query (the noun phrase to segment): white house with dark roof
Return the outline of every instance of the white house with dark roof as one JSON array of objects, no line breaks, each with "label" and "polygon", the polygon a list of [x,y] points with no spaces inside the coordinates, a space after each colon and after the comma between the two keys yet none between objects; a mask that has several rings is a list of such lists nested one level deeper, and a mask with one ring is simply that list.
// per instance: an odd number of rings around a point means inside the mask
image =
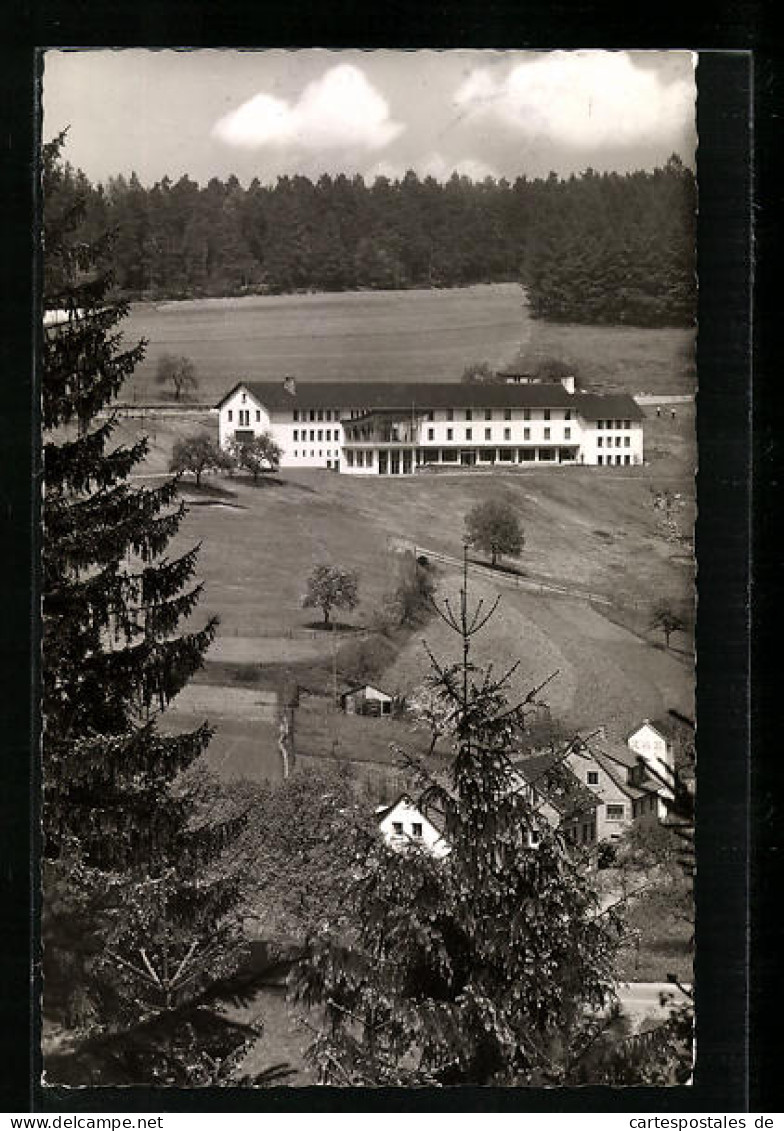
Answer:
[{"label": "white house with dark roof", "polygon": [[620,467],[643,463],[643,414],[632,397],[625,394],[595,394],[575,392],[570,382],[479,384],[454,383],[297,382],[290,378],[277,383],[239,382],[216,405],[221,446],[233,439],[243,442],[268,431],[282,450],[281,468],[325,468],[356,475],[409,475],[431,466],[452,467],[579,464]]},{"label": "white house with dark roof", "polygon": [[398,851],[413,847],[423,849],[437,858],[442,858],[449,854],[450,848],[436,824],[420,810],[408,794],[401,794],[394,803],[388,806],[380,806],[376,811],[376,817],[381,835],[389,846]]}]

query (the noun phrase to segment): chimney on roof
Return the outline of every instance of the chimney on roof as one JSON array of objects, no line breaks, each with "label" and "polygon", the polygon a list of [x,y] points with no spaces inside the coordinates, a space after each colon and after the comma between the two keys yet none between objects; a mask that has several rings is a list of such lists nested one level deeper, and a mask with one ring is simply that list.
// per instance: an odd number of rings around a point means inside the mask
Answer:
[{"label": "chimney on roof", "polygon": [[283,381],[283,387],[286,393],[293,396],[296,395],[296,382],[294,376],[286,376]]}]

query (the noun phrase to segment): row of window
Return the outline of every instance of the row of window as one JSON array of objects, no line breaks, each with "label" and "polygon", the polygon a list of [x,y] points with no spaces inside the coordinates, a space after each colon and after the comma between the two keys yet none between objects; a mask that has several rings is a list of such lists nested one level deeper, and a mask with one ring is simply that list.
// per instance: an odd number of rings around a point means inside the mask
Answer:
[{"label": "row of window", "polygon": [[[623,447],[630,448],[630,437],[626,435],[623,439]],[[622,438],[619,436],[615,438],[615,447],[618,448],[622,446]],[[603,437],[599,436],[596,441],[599,448],[603,447]],[[612,447],[612,437],[607,437],[607,442],[606,447]]]},{"label": "row of window", "polygon": [[[411,835],[416,838],[421,838],[423,835],[423,824],[420,822],[412,822],[411,827]],[[393,822],[393,832],[395,836],[404,836],[404,826],[402,822]]]},{"label": "row of window", "polygon": [[[503,428],[503,441],[512,441],[512,428]],[[473,428],[466,428],[464,434],[464,439],[470,442],[473,438]],[[523,440],[531,440],[531,427],[523,427]],[[446,441],[454,441],[454,428],[446,428]],[[484,428],[484,441],[492,441],[492,428]],[[435,441],[435,432],[434,428],[427,428],[427,441]],[[551,429],[546,426],[543,430],[543,440],[551,440]],[[567,441],[571,439],[571,427],[564,427],[563,439]]]},{"label": "row of window", "polygon": [[[325,440],[332,443],[333,437],[333,429],[320,430],[293,429],[293,442],[308,442],[321,442]],[[334,429],[334,438],[335,442],[339,441],[339,429]]]},{"label": "row of window", "polygon": [[[614,457],[614,463],[616,466],[625,465],[631,465],[631,456],[628,454],[622,456],[619,454]],[[613,465],[613,456],[609,454],[606,457],[606,465],[605,462],[605,458],[602,454],[597,456],[597,463],[600,467],[604,465],[609,466]]]},{"label": "row of window", "polygon": [[304,409],[296,410],[293,410],[293,419],[295,422],[302,421],[333,421],[338,422],[340,419],[340,410],[334,409],[320,409],[316,410],[312,409],[308,410]]},{"label": "row of window", "polygon": [[319,451],[302,449],[301,451],[295,450],[292,452],[294,458],[315,458],[317,453],[318,458],[323,458],[326,453],[326,458],[338,458],[339,453],[336,451],[329,451],[317,450]]},{"label": "row of window", "polygon": [[[246,427],[250,425],[250,410],[244,409],[240,409],[238,412],[238,425]],[[228,422],[233,422],[233,410],[227,410],[227,416]],[[255,410],[255,420],[257,423],[261,421],[261,414],[260,410]]]},{"label": "row of window", "polygon": [[631,428],[631,420],[597,420],[597,429],[613,430],[614,429],[618,430],[623,429],[627,430]]}]

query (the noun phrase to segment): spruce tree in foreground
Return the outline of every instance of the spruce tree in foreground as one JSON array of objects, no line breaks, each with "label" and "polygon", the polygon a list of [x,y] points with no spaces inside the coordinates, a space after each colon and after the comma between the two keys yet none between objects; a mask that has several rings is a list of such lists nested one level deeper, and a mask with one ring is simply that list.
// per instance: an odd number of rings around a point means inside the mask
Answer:
[{"label": "spruce tree in foreground", "polygon": [[197,548],[170,557],[166,551],[184,517],[175,479],[153,488],[130,479],[147,452],[147,441],[113,445],[114,417],[96,415],[110,404],[143,355],[143,343],[125,350],[118,328],[127,307],[108,300],[107,243],[80,243],[81,204],[62,174],[61,137],[43,149],[45,333],[41,353],[43,444],[42,657],[43,1010],[46,1022],[59,1024],[71,1038],[66,1053],[46,1060],[51,1083],[222,1083],[221,1074],[254,1034],[208,1008],[217,983],[233,971],[240,941],[235,921],[240,873],[225,857],[241,821],[203,773],[193,771],[211,736],[206,725],[182,734],[164,734],[158,724],[163,711],[200,666],[217,627],[212,620],[190,632],[179,627],[194,610],[202,588],[194,579]]},{"label": "spruce tree in foreground", "polygon": [[575,860],[560,831],[551,829],[534,799],[522,792],[512,762],[527,707],[535,703],[540,689],[532,691],[521,706],[510,706],[506,695],[511,672],[500,678],[477,668],[471,657],[471,641],[495,610],[470,609],[465,572],[458,611],[447,602],[441,613],[462,641],[462,659],[446,668],[432,658],[431,695],[437,727],[432,741],[450,739],[452,754],[447,779],[438,781],[424,768],[422,803],[431,814],[439,810],[450,854],[442,861],[415,847],[400,854],[379,841],[372,842],[350,897],[312,944],[294,984],[294,996],[320,1019],[311,1053],[325,1083],[336,1085],[512,1085],[569,1083],[601,1028],[598,1013],[614,999],[614,962],[622,925],[613,910],[601,914],[589,875]]}]

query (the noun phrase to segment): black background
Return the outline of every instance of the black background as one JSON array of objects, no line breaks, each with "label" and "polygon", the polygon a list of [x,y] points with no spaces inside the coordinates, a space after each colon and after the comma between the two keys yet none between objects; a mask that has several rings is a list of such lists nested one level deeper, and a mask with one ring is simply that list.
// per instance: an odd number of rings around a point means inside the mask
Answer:
[{"label": "black background", "polygon": [[[364,3],[255,3],[136,0],[104,3],[14,3],[3,8],[0,54],[0,552],[0,759],[0,1110],[7,1111],[467,1111],[777,1112],[782,1045],[780,900],[784,893],[777,871],[782,839],[781,773],[783,712],[778,713],[778,616],[783,591],[777,537],[781,511],[778,330],[783,312],[777,298],[784,107],[781,61],[771,5],[716,3],[705,16],[684,5],[641,8],[575,3]],[[700,51],[698,86],[699,275],[698,522],[698,831],[697,1068],[693,1087],[664,1089],[365,1091],[275,1089],[262,1092],[40,1089],[31,972],[35,935],[35,906],[37,603],[34,580],[37,551],[36,396],[32,384],[36,261],[34,202],[36,135],[36,49],[48,46],[209,46],[689,48]],[[756,263],[754,316],[752,321],[752,247]]]}]

